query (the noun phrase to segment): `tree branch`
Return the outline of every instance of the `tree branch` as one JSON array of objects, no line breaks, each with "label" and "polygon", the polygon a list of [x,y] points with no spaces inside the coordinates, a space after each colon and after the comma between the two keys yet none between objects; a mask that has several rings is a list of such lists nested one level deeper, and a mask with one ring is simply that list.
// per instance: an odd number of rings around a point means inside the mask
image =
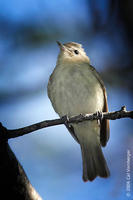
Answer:
[{"label": "tree branch", "polygon": [[120,110],[113,112],[100,112],[89,114],[82,114],[69,118],[66,116],[64,116],[64,117],[52,120],[48,120],[44,121],[21,128],[12,130],[6,129],[5,126],[4,128],[0,122],[0,132],[3,134],[0,134],[0,140],[6,140],[12,138],[18,137],[35,131],[40,129],[52,126],[59,125],[67,123],[79,123],[83,121],[89,120],[104,119],[114,120],[122,118],[132,118],[133,120],[133,111],[127,111],[125,106],[123,106]]},{"label": "tree branch", "polygon": [[6,141],[0,141],[0,195],[2,199],[6,200],[10,199],[25,200],[42,200],[42,199],[36,191],[29,181],[23,169],[23,168],[19,162]]},{"label": "tree branch", "polygon": [[8,138],[13,138],[21,136],[37,130],[51,126],[59,125],[69,123],[79,123],[83,121],[89,120],[108,119],[113,120],[123,118],[132,118],[133,120],[133,111],[126,111],[126,107],[124,105],[119,111],[111,112],[106,112],[102,113],[98,112],[93,114],[82,114],[69,118],[66,116],[57,119],[44,121],[25,127],[18,129],[11,130],[7,129],[0,123],[0,155],[1,159],[0,166],[0,175],[1,179],[0,184],[0,193],[4,195],[4,199],[8,199],[8,195],[9,196],[14,199],[33,200],[41,200],[41,198],[39,195],[30,183],[22,167],[11,150],[7,142]]}]

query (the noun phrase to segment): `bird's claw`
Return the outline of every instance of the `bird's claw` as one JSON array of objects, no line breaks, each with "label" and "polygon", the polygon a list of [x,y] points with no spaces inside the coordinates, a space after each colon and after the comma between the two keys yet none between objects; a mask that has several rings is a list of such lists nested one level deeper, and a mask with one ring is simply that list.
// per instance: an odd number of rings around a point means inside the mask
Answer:
[{"label": "bird's claw", "polygon": [[64,122],[65,125],[68,125],[69,119],[70,118],[66,115],[62,116],[61,118]]},{"label": "bird's claw", "polygon": [[103,112],[101,111],[97,111],[96,114],[98,118],[97,121],[98,125],[102,125],[101,124],[103,117]]}]

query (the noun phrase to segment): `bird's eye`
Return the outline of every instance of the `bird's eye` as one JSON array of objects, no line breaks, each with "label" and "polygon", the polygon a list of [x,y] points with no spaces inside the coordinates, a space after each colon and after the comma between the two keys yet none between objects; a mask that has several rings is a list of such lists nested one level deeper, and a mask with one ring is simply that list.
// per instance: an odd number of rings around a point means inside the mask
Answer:
[{"label": "bird's eye", "polygon": [[78,50],[74,50],[75,55],[76,54],[79,54],[79,51]]}]

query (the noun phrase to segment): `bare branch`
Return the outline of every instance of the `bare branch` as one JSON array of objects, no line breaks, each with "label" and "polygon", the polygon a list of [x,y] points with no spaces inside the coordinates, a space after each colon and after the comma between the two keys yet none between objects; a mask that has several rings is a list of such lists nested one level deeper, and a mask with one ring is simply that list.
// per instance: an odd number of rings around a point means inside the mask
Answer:
[{"label": "bare branch", "polygon": [[26,200],[42,200],[42,199],[39,195],[35,189],[31,184],[23,168],[8,144],[8,142],[4,141],[1,140],[0,143],[0,194],[1,198],[5,200],[9,199]]},{"label": "bare branch", "polygon": [[89,114],[82,114],[69,118],[66,116],[64,116],[64,117],[52,120],[48,120],[44,121],[21,128],[12,130],[7,129],[0,124],[0,132],[3,134],[0,134],[0,140],[6,140],[12,138],[18,137],[35,131],[40,129],[52,126],[64,124],[69,123],[79,123],[83,121],[89,120],[104,119],[114,120],[122,118],[132,118],[133,120],[133,111],[127,111],[125,106],[123,106],[120,110],[113,112],[101,112]]}]

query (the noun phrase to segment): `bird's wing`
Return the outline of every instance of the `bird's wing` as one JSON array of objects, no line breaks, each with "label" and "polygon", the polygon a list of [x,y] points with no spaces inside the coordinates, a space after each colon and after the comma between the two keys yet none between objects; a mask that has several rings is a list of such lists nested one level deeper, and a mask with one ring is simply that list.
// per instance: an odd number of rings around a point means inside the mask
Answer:
[{"label": "bird's wing", "polygon": [[[106,144],[109,139],[110,134],[109,131],[110,133],[109,128],[109,120],[103,119],[101,123],[100,134],[100,140],[101,144],[103,147],[107,145]],[[91,70],[92,70],[94,76],[96,77],[100,84],[103,90],[104,98],[104,103],[103,112],[108,112],[107,96],[105,87],[103,82],[102,79],[101,79],[99,74],[93,66],[89,65]]]}]

